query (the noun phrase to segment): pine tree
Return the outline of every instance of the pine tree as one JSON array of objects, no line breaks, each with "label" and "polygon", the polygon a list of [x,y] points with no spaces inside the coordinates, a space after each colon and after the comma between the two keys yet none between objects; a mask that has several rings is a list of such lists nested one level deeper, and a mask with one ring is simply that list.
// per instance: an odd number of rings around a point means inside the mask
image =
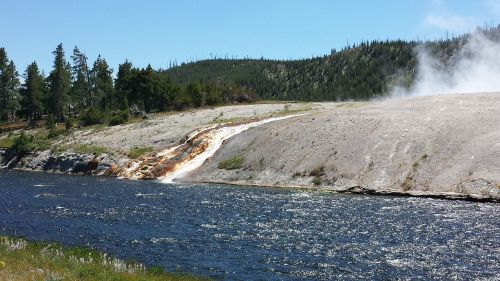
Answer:
[{"label": "pine tree", "polygon": [[73,82],[71,90],[71,94],[73,102],[77,104],[79,108],[84,109],[92,106],[92,97],[91,76],[91,72],[88,66],[87,61],[87,56],[79,50],[77,46],[74,47],[73,54],[71,57],[73,62],[72,70]]},{"label": "pine tree", "polygon": [[62,121],[64,118],[64,109],[67,104],[69,96],[71,83],[71,69],[70,65],[66,61],[62,44],[59,44],[56,49],[53,53],[55,55],[53,69],[48,77],[49,91],[49,95],[47,107],[48,113],[52,115],[57,121]]},{"label": "pine tree", "polygon": [[113,107],[113,83],[112,74],[113,70],[109,68],[109,67],[105,59],[104,59],[99,55],[94,64],[92,70],[93,81],[94,85],[93,87],[94,95],[99,101],[100,106],[101,110],[111,110]]},{"label": "pine tree", "polygon": [[20,104],[19,85],[20,87],[19,75],[16,69],[14,62],[11,60],[8,66],[7,71],[7,98],[5,106],[5,110],[7,115],[9,116],[11,121],[14,121],[16,116],[17,111],[20,109]]},{"label": "pine tree", "polygon": [[9,62],[7,54],[4,48],[0,48],[0,119],[5,121],[11,119],[11,121],[19,107],[19,97],[18,93],[19,83],[18,73],[12,60]]},{"label": "pine tree", "polygon": [[164,75],[160,73],[156,73],[155,78],[155,102],[158,106],[158,111],[162,111],[166,110],[168,106],[173,105],[174,95],[172,84],[168,76]]},{"label": "pine tree", "polygon": [[128,107],[128,101],[132,94],[133,90],[131,83],[134,76],[132,65],[127,59],[125,62],[119,65],[118,70],[117,77],[115,80],[115,100],[117,101],[118,107],[122,110],[126,110]]},{"label": "pine tree", "polygon": [[142,96],[144,106],[144,110],[148,113],[151,112],[154,100],[155,93],[155,89],[154,82],[155,78],[154,76],[155,74],[153,69],[149,63],[146,69],[141,70],[139,74],[139,91]]},{"label": "pine tree", "polygon": [[193,82],[188,85],[186,89],[187,94],[191,97],[191,100],[195,107],[197,107],[204,106],[206,101],[206,93],[202,91],[200,83],[196,82]]},{"label": "pine tree", "polygon": [[7,54],[5,50],[5,48],[0,48],[0,120],[6,120],[4,114],[8,97],[8,63],[8,59]]},{"label": "pine tree", "polygon": [[25,72],[24,77],[25,81],[21,88],[22,102],[22,111],[25,115],[31,126],[34,126],[39,118],[43,110],[43,98],[46,88],[45,90],[44,78],[40,73],[36,62],[34,62],[28,66]]}]

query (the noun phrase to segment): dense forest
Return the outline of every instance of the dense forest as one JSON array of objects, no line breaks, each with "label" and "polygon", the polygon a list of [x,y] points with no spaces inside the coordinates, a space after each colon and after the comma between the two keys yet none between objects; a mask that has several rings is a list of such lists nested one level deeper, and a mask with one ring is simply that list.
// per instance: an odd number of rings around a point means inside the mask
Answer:
[{"label": "dense forest", "polygon": [[[435,57],[449,67],[443,71],[452,70],[456,59],[455,55],[466,43],[470,39],[471,33],[460,36],[436,41],[401,41],[403,40],[362,42],[356,45],[346,47],[340,51],[332,50],[330,54],[320,57],[299,60],[283,61],[260,59],[214,59],[195,62],[175,66],[165,71],[172,81],[184,85],[196,81],[209,81],[213,83],[235,84],[245,88],[252,89],[257,97],[266,99],[314,101],[362,100],[388,94],[394,86],[411,87],[416,76],[417,60],[416,46],[424,47]],[[477,28],[476,32],[481,33],[493,41],[500,42],[500,26],[494,27]]]},{"label": "dense forest", "polygon": [[84,126],[105,123],[116,125],[126,122],[131,114],[145,117],[147,113],[174,110],[183,110],[188,108],[240,102],[248,102],[254,100],[256,96],[248,94],[252,91],[237,85],[229,85],[218,83],[194,81],[183,87],[171,81],[170,77],[161,70],[155,70],[149,65],[145,68],[133,67],[132,63],[127,61],[119,65],[115,79],[112,70],[104,58],[100,56],[90,65],[85,54],[75,47],[69,61],[62,46],[60,43],[53,52],[53,68],[46,77],[35,62],[29,64],[21,77],[13,61],[9,60],[5,48],[0,48],[0,122],[15,122],[20,119],[24,120],[32,126],[37,125],[37,121],[46,120],[49,127],[58,122],[65,122],[70,128],[76,119],[79,124]]},{"label": "dense forest", "polygon": [[[411,87],[416,75],[417,58],[415,48],[423,44],[429,51],[452,69],[454,56],[472,35],[466,35],[444,40],[425,42],[395,40],[364,42],[337,51],[332,49],[329,55],[307,59],[286,61],[262,59],[212,59],[172,66],[166,70],[154,69],[149,65],[145,68],[134,67],[131,62],[126,61],[119,65],[116,74],[101,55],[91,64],[86,54],[74,46],[71,55],[67,56],[61,43],[53,51],[53,67],[48,75],[44,75],[35,61],[28,65],[21,76],[14,62],[8,58],[6,48],[0,48],[0,122],[14,122],[22,119],[34,127],[39,120],[45,120],[48,125],[58,122],[66,122],[69,127],[73,119],[83,126],[107,122],[111,125],[127,122],[129,115],[143,115],[153,112],[184,109],[222,104],[249,102],[259,99],[316,101],[361,100],[387,94],[393,86]],[[476,30],[491,39],[500,41],[500,26]]]}]

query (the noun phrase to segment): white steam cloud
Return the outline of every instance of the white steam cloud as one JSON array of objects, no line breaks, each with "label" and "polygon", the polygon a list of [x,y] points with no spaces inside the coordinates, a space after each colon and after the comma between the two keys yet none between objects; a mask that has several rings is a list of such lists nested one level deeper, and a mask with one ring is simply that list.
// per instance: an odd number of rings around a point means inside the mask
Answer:
[{"label": "white steam cloud", "polygon": [[408,95],[417,96],[452,93],[500,92],[500,42],[494,41],[488,38],[481,32],[474,32],[468,39],[467,43],[457,52],[453,55],[451,64],[446,66],[437,58],[432,56],[427,48],[423,46],[417,47],[417,69],[416,78],[411,89],[405,89],[401,87],[397,87],[392,91],[392,96],[404,96]]}]

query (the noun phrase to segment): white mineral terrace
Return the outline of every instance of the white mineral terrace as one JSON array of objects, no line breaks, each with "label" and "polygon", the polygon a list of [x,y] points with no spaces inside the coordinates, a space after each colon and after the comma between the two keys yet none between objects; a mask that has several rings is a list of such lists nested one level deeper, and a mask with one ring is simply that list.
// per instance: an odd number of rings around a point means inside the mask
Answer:
[{"label": "white mineral terrace", "polygon": [[[204,131],[209,131],[202,136],[202,140],[206,146],[202,152],[187,160],[182,160],[175,164],[174,169],[157,178],[163,183],[171,183],[186,176],[199,167],[208,159],[213,156],[222,145],[224,141],[246,130],[271,122],[303,115],[305,114],[298,114],[279,117],[273,117],[254,122],[237,125],[229,125],[217,128],[217,125],[212,126],[199,129],[191,133],[183,144],[163,150],[155,155],[159,162],[178,156],[177,150],[187,143],[199,141],[199,134]],[[144,175],[144,171],[143,167],[152,167],[155,163],[148,163],[149,159],[143,159],[132,162],[129,167],[121,171],[118,176],[121,178],[132,179],[142,179]]]},{"label": "white mineral terrace", "polygon": [[[171,183],[178,179],[185,177],[191,172],[198,168],[208,159],[213,156],[222,145],[224,141],[246,130],[271,122],[285,119],[302,115],[305,114],[298,114],[294,115],[291,115],[279,117],[273,117],[258,121],[234,126],[227,126],[212,130],[204,137],[208,142],[208,147],[202,152],[189,161],[180,163],[177,165],[175,170],[168,174],[158,178],[163,183]],[[167,150],[172,152],[175,148]]]}]

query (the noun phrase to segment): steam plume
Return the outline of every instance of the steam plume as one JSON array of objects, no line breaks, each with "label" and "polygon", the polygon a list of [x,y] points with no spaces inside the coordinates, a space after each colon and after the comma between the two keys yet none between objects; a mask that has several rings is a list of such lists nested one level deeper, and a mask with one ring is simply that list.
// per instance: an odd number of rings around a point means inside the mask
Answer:
[{"label": "steam plume", "polygon": [[[467,42],[455,52],[446,63],[432,55],[428,45],[422,44],[416,48],[417,56],[417,69],[416,78],[411,89],[395,88],[391,96],[411,95],[417,96],[452,93],[468,93],[491,92],[500,91],[500,44],[499,40],[494,40],[495,36],[487,36],[485,32],[479,30],[467,37]],[[497,28],[494,32],[498,32]]]}]

